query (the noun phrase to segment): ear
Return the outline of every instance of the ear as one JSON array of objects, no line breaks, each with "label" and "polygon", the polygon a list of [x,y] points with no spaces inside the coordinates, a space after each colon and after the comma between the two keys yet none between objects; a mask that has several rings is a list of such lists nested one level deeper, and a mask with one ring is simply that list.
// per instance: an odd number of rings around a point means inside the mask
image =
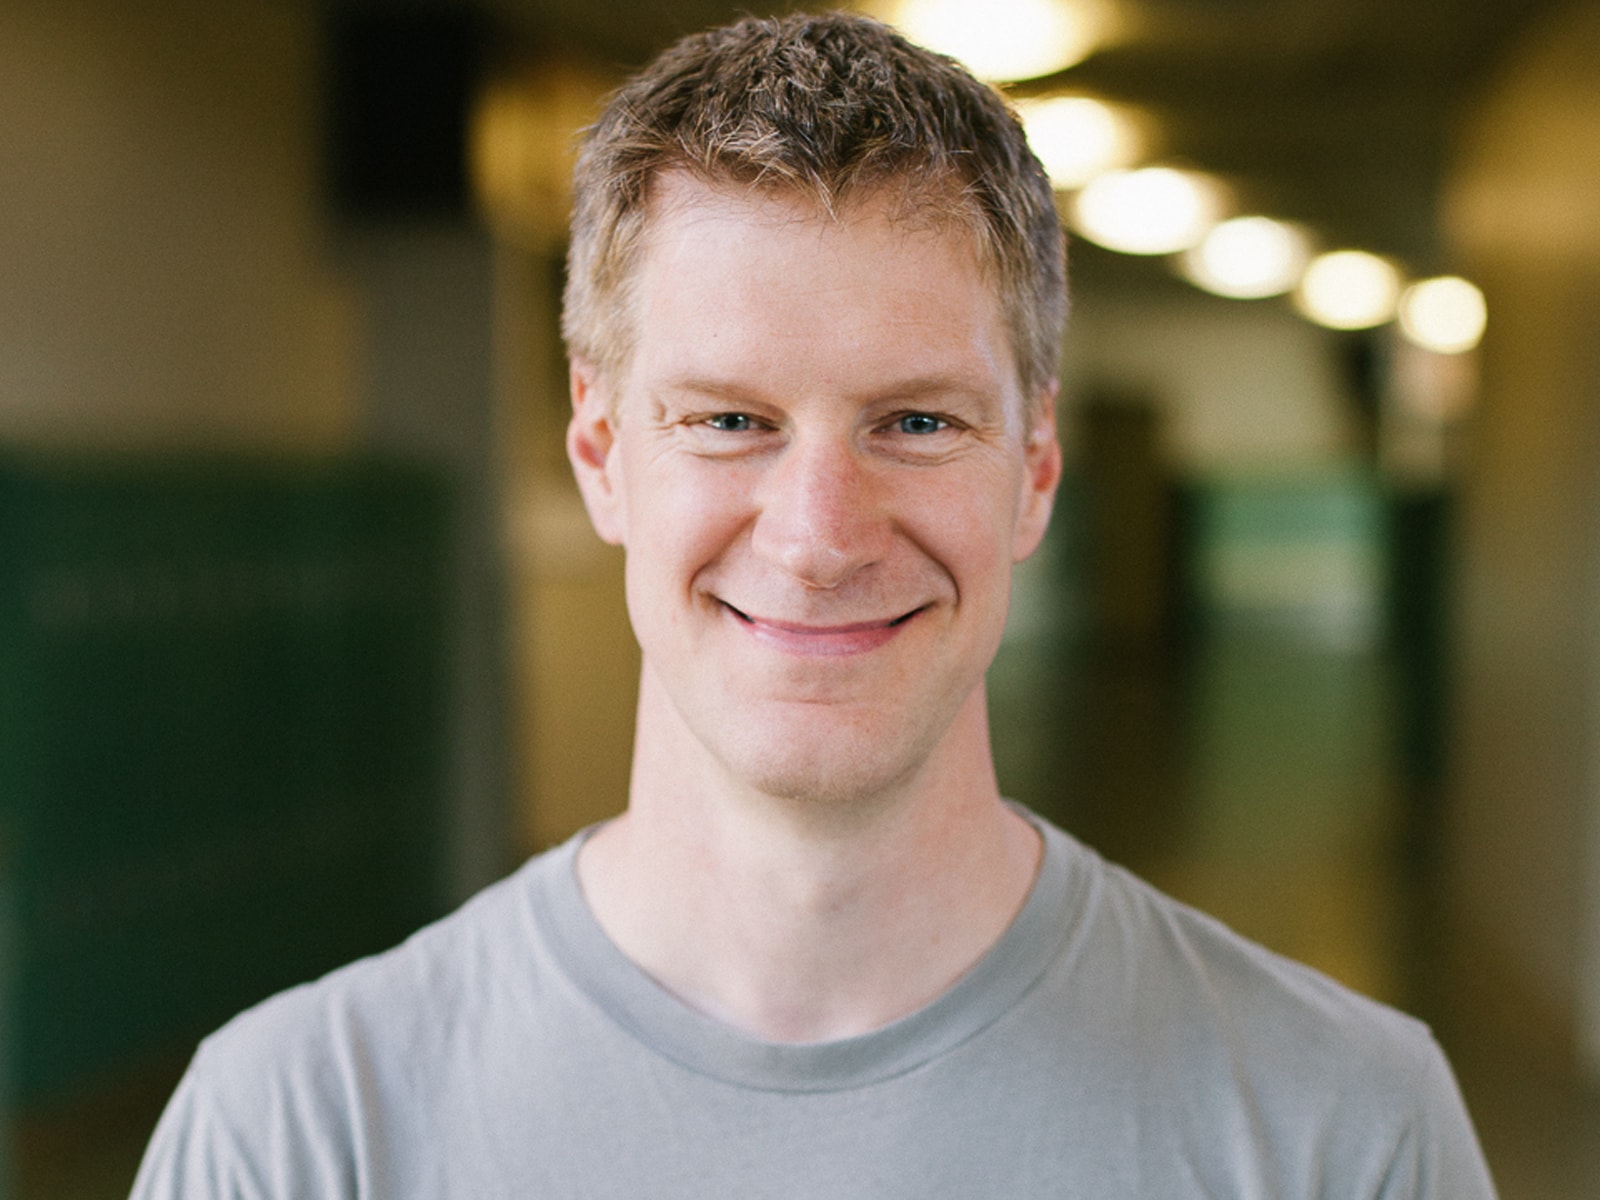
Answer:
[{"label": "ear", "polygon": [[569,382],[572,406],[566,441],[568,456],[592,524],[603,541],[615,545],[623,544],[625,530],[624,511],[616,438],[613,401],[598,369],[586,361],[575,359],[569,364]]},{"label": "ear", "polygon": [[1013,544],[1013,562],[1022,562],[1037,549],[1047,529],[1062,471],[1062,454],[1058,438],[1055,411],[1058,383],[1053,379],[1036,399],[1032,424],[1025,434],[1024,451],[1024,467]]}]

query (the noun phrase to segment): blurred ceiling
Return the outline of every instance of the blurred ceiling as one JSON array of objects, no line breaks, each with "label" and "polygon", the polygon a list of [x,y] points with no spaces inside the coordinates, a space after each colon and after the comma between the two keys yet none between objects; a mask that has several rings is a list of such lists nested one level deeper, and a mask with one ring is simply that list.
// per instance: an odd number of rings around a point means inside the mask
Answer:
[{"label": "blurred ceiling", "polygon": [[[1164,158],[1220,173],[1235,185],[1246,207],[1313,224],[1327,239],[1399,256],[1420,272],[1443,268],[1434,213],[1457,119],[1523,27],[1560,0],[1116,0],[1121,31],[1116,41],[1073,69],[1014,87],[1016,95],[1070,88],[1136,104],[1152,114],[1163,130]],[[682,32],[722,22],[744,12],[771,13],[798,6],[753,0],[478,0],[537,43],[576,50],[618,68],[637,64]]]}]

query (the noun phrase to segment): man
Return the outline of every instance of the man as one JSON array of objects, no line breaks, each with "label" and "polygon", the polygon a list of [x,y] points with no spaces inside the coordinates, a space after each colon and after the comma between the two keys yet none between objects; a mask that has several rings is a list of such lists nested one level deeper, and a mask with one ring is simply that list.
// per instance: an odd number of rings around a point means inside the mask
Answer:
[{"label": "man", "polygon": [[571,460],[596,530],[626,549],[627,600],[644,659],[628,812],[541,858],[402,947],[251,1011],[204,1045],[157,1133],[135,1193],[152,1196],[1015,1197],[1486,1197],[1493,1193],[1446,1064],[1422,1027],[1251,946],[1145,887],[998,796],[988,743],[983,678],[1005,624],[1011,566],[1039,545],[1061,469],[1053,416],[1055,358],[1065,306],[1061,237],[1048,184],[1001,99],[954,67],[861,18],[836,16],[748,22],[682,42],[616,96],[589,137],[579,171],[565,328],[572,360]]}]

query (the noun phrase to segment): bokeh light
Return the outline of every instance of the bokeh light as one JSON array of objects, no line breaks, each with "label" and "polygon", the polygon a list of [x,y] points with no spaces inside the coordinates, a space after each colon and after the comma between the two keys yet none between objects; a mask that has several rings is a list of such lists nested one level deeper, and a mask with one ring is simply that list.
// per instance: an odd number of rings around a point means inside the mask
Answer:
[{"label": "bokeh light", "polygon": [[978,77],[997,82],[1034,78],[1060,71],[1083,60],[1099,45],[1107,25],[1107,12],[1101,0],[883,0],[867,7],[901,29],[912,41],[963,61]]},{"label": "bokeh light", "polygon": [[1402,331],[1408,339],[1425,349],[1442,354],[1459,354],[1478,345],[1486,325],[1487,311],[1483,293],[1474,285],[1461,277],[1443,276],[1418,282],[1406,289],[1401,298],[1399,312]]},{"label": "bokeh light", "polygon": [[1298,227],[1263,216],[1243,216],[1222,222],[1211,229],[1201,242],[1182,257],[1181,269],[1186,278],[1207,291],[1230,298],[1251,299],[1284,294],[1296,285],[1307,263],[1308,249],[1307,237]]},{"label": "bokeh light", "polygon": [[1021,100],[1016,104],[1030,143],[1056,188],[1063,190],[1077,189],[1099,174],[1132,165],[1142,153],[1142,139],[1136,123],[1125,108],[1088,97],[1061,96],[1043,99]]},{"label": "bokeh light", "polygon": [[1368,328],[1383,324],[1393,318],[1400,290],[1400,276],[1394,265],[1384,258],[1361,250],[1341,250],[1327,253],[1314,258],[1303,275],[1296,299],[1301,311],[1312,321],[1329,328],[1348,330]]},{"label": "bokeh light", "polygon": [[1082,235],[1103,247],[1129,254],[1150,255],[1180,252],[1198,243],[1219,217],[1222,200],[1220,187],[1206,175],[1163,167],[1151,167],[1135,170],[1110,172],[1093,178],[1074,199],[1072,213],[1075,226]]}]

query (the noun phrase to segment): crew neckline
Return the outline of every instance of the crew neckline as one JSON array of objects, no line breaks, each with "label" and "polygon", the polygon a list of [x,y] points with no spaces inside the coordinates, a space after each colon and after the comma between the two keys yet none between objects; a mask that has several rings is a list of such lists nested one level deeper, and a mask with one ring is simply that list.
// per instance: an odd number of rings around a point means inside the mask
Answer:
[{"label": "crew neckline", "polygon": [[584,831],[546,855],[530,889],[535,921],[562,969],[587,1000],[646,1047],[692,1071],[739,1086],[769,1091],[822,1092],[864,1087],[909,1072],[975,1036],[1017,1005],[1063,950],[1070,929],[1076,876],[1066,835],[1018,807],[1044,840],[1040,866],[1024,904],[995,944],[944,993],[921,1008],[877,1030],[845,1039],[806,1043],[771,1042],[746,1034],[691,1008],[627,958],[603,930],[583,897],[575,869],[578,852],[593,829]]}]

